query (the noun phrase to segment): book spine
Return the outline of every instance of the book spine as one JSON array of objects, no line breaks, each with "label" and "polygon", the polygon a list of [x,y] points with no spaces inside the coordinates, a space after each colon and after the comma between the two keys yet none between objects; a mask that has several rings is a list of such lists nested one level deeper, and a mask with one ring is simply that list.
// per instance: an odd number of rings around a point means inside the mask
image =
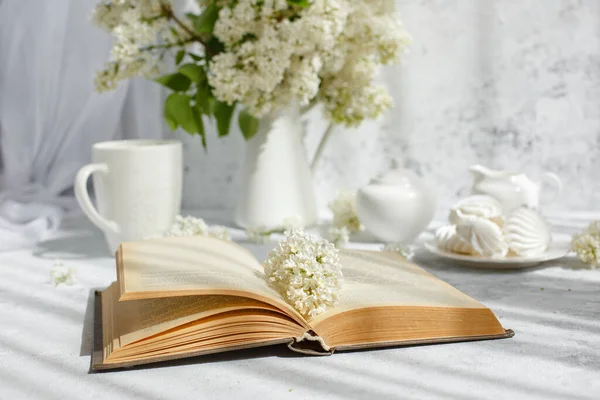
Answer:
[{"label": "book spine", "polygon": [[333,354],[333,349],[328,346],[323,339],[319,336],[313,331],[306,331],[302,336],[294,338],[293,341],[288,344],[288,348],[293,351],[296,352],[309,355],[324,356],[328,356]]}]

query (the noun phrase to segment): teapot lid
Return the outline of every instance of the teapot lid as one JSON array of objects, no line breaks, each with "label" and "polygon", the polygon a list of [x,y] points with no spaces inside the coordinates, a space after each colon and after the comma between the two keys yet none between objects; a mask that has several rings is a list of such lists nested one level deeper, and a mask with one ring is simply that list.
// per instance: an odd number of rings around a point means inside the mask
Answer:
[{"label": "teapot lid", "polygon": [[405,169],[398,159],[394,158],[391,162],[389,170],[377,176],[373,179],[372,183],[387,184],[394,185],[406,183],[407,179],[415,177],[412,171]]}]

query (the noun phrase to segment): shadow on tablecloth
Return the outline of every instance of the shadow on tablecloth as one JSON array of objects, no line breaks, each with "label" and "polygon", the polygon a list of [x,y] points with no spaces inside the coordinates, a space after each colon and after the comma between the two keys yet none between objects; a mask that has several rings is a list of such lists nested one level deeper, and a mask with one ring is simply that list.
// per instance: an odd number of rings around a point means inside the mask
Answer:
[{"label": "shadow on tablecloth", "polygon": [[47,240],[38,244],[38,249],[33,252],[34,256],[45,259],[56,259],[58,258],[67,260],[74,259],[93,259],[111,257],[104,238],[100,232],[96,232],[92,230],[86,230],[75,235],[71,235]]}]

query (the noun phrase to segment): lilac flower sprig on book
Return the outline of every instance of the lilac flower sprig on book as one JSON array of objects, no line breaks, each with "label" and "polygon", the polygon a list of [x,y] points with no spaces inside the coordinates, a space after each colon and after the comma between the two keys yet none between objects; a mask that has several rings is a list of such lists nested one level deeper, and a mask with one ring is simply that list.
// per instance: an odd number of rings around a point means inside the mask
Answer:
[{"label": "lilac flower sprig on book", "polygon": [[285,233],[285,237],[276,248],[271,251],[267,259],[263,264],[266,277],[268,281],[282,296],[291,305],[304,316],[312,318],[324,312],[329,308],[336,306],[343,283],[343,275],[337,249],[333,244],[324,239],[317,239],[299,230],[293,229]]},{"label": "lilac flower sprig on book", "polygon": [[[283,109],[291,104],[298,104],[306,110],[321,103],[326,118],[333,124],[355,126],[367,119],[377,118],[393,106],[393,101],[386,88],[374,82],[379,66],[399,63],[411,40],[398,17],[394,0],[268,0],[198,0],[199,9],[180,16],[169,0],[100,0],[92,16],[93,22],[113,36],[114,42],[110,59],[96,77],[95,83],[99,92],[115,89],[119,81],[141,76],[152,79],[174,92],[165,101],[164,116],[171,129],[181,128],[192,135],[199,135],[205,145],[204,118],[215,118],[219,136],[228,135],[235,109],[239,105],[238,123],[245,138],[249,139],[257,132],[259,119]],[[173,59],[176,66],[172,72],[167,67]]]},{"label": "lilac flower sprig on book", "polygon": [[[285,237],[276,248],[271,251],[268,258],[264,263],[266,279],[282,296],[290,304],[306,317],[313,317],[336,305],[343,280],[343,276],[337,248],[327,240],[315,238],[298,229],[292,228],[284,233]],[[219,226],[209,227],[203,219],[190,216],[185,217],[178,215],[172,227],[163,236],[168,237],[183,237],[206,236],[227,240],[232,240],[226,228]]]}]

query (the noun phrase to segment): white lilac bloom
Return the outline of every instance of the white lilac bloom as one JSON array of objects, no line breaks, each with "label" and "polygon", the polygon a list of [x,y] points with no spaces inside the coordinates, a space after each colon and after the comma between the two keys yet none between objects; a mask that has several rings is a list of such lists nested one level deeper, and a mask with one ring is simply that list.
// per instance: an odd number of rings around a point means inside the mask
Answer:
[{"label": "white lilac bloom", "polygon": [[294,229],[303,230],[305,226],[304,220],[299,216],[295,215],[295,216],[290,217],[283,220],[280,227],[275,229],[269,229],[263,226],[252,228],[248,228],[246,231],[247,238],[252,242],[262,244],[266,242],[270,239],[272,234],[278,233],[282,233],[286,231]]},{"label": "white lilac bloom", "polygon": [[50,281],[56,286],[63,284],[68,285],[73,285],[75,282],[75,271],[73,268],[67,267],[60,261],[55,261],[51,269],[50,274]]},{"label": "white lilac bloom", "polygon": [[328,232],[329,240],[333,242],[337,248],[345,247],[350,240],[351,234],[361,231],[362,227],[356,211],[356,192],[348,191],[339,191],[333,201],[328,205],[333,214],[332,226]]},{"label": "white lilac bloom", "polygon": [[572,250],[576,253],[577,257],[583,262],[593,267],[600,265],[600,221],[594,221],[588,226],[584,232],[573,235],[571,243]]},{"label": "white lilac bloom", "polygon": [[168,237],[193,236],[207,236],[209,232],[208,226],[203,219],[190,216],[184,217],[180,215],[177,215],[174,222],[172,226],[164,235]]},{"label": "white lilac bloom", "polygon": [[231,235],[229,231],[226,227],[222,226],[214,226],[209,228],[208,236],[214,237],[223,240],[227,241],[231,241]]},{"label": "white lilac bloom", "polygon": [[267,280],[282,296],[289,303],[301,314],[308,318],[312,318],[324,312],[337,304],[343,281],[342,267],[339,261],[338,251],[333,244],[323,239],[318,239],[298,230],[293,229],[285,233],[285,238],[270,253],[267,260],[263,263]]},{"label": "white lilac bloom", "polygon": [[403,257],[407,259],[410,259],[413,255],[413,253],[410,247],[397,243],[388,243],[383,246],[383,251],[394,252],[399,254]]},{"label": "white lilac bloom", "polygon": [[268,241],[272,233],[271,231],[263,227],[258,227],[256,228],[250,228],[245,231],[249,241],[259,244],[262,244]]},{"label": "white lilac bloom", "polygon": [[94,83],[97,91],[101,92],[115,89],[119,81],[139,76],[153,78],[159,75],[164,68],[162,61],[164,50],[171,43],[176,43],[185,40],[187,33],[170,23],[168,17],[161,14],[162,0],[100,0],[93,12],[91,18],[94,24],[112,34],[114,40],[110,55],[110,59],[105,65],[104,69],[97,72]]},{"label": "white lilac bloom", "polygon": [[305,223],[302,217],[296,215],[288,218],[284,219],[282,223],[283,231],[291,230],[292,229],[303,230],[305,227]]},{"label": "white lilac bloom", "polygon": [[286,1],[264,1],[261,6],[254,0],[239,0],[221,9],[213,33],[226,45],[226,50],[214,58],[210,66],[209,80],[218,99],[230,103],[240,101],[258,118],[273,111],[295,99],[303,106],[314,100],[322,100],[327,115],[333,122],[356,126],[366,118],[376,118],[394,105],[386,89],[373,83],[379,65],[390,64],[399,61],[411,41],[395,11],[395,3],[391,0],[315,0],[292,19],[280,18],[291,10]]},{"label": "white lilac bloom", "polygon": [[165,54],[173,55],[193,49],[200,44],[211,57],[197,61],[207,75],[212,94],[220,101],[230,104],[238,103],[257,119],[276,112],[295,102],[303,106],[320,102],[330,122],[354,127],[364,120],[377,118],[393,106],[393,101],[385,87],[375,84],[375,79],[381,66],[399,62],[412,41],[397,14],[395,0],[314,0],[300,6],[286,0],[196,0],[203,12],[215,6],[218,12],[212,33],[223,45],[217,50],[207,46],[195,32],[190,21],[195,19],[177,15],[169,0],[100,0],[92,15],[93,22],[113,35],[114,41],[110,60],[97,75],[95,83],[99,91],[114,89],[119,81],[137,76],[152,78],[163,72]]},{"label": "white lilac bloom", "polygon": [[228,241],[231,240],[231,235],[227,228],[222,226],[215,226],[209,227],[203,219],[190,216],[184,217],[180,215],[177,215],[173,224],[169,230],[163,236],[169,237],[204,236],[208,236],[217,238]]},{"label": "white lilac bloom", "polygon": [[329,236],[329,240],[334,243],[337,248],[341,248],[345,247],[350,240],[350,230],[345,226],[340,227],[331,227],[328,232]]},{"label": "white lilac bloom", "polygon": [[361,229],[361,224],[356,212],[356,193],[352,191],[339,191],[333,201],[328,205],[333,214],[333,226],[337,228],[346,227],[350,233],[358,233]]}]

